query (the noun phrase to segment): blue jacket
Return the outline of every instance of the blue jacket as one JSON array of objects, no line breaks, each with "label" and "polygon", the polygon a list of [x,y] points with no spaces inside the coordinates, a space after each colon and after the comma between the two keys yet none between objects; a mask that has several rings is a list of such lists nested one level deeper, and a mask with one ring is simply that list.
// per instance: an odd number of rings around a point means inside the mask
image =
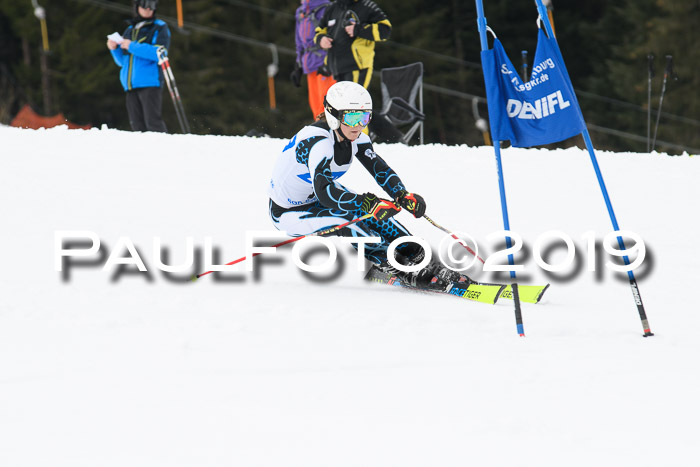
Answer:
[{"label": "blue jacket", "polygon": [[111,52],[114,60],[121,69],[120,74],[120,81],[125,91],[147,87],[160,87],[162,82],[162,75],[158,63],[157,49],[162,46],[167,50],[170,44],[170,32],[166,23],[159,19],[142,21],[129,26],[121,36],[132,41],[129,47],[128,52],[119,47]]}]

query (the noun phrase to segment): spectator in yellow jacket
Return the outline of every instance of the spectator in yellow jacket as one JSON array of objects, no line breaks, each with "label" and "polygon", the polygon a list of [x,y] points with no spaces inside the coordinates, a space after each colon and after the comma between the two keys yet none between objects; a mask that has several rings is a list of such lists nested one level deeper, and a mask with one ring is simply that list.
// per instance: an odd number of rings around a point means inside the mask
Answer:
[{"label": "spectator in yellow jacket", "polygon": [[336,81],[352,81],[368,88],[372,76],[373,68],[375,42],[384,41],[389,38],[391,31],[391,24],[386,14],[371,0],[335,0],[327,8],[316,30],[315,42],[323,49],[328,51],[326,62],[329,69]]}]

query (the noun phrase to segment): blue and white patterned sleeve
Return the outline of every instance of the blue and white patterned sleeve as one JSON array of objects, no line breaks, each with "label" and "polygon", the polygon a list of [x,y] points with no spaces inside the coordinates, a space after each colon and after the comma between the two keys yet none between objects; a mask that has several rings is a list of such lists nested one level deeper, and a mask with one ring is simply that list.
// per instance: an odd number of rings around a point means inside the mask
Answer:
[{"label": "blue and white patterned sleeve", "polygon": [[358,149],[356,157],[370,174],[373,176],[377,184],[394,200],[401,192],[406,190],[402,181],[396,173],[379,155],[374,152],[371,142],[364,142],[357,145]]}]

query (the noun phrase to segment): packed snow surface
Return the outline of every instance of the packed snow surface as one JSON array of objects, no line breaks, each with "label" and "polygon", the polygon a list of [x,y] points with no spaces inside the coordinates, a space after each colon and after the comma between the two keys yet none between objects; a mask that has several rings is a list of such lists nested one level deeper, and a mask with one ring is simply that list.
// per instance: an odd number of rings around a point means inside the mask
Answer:
[{"label": "packed snow surface", "polygon": [[[512,300],[490,305],[363,282],[354,249],[334,238],[341,264],[310,278],[294,264],[291,245],[261,256],[250,273],[241,261],[238,271],[187,280],[195,272],[203,272],[207,242],[217,265],[246,255],[246,238],[275,231],[268,216],[266,189],[274,162],[287,141],[268,138],[144,134],[107,130],[28,130],[0,127],[0,187],[2,198],[0,297],[0,465],[9,467],[208,466],[322,467],[393,466],[697,466],[700,314],[697,298],[700,159],[687,156],[597,152],[597,156],[620,228],[637,234],[646,244],[646,256],[636,274],[654,337],[645,338],[627,275],[611,272],[601,242],[613,227],[589,155],[585,150],[504,149],[502,158],[511,230],[522,238],[520,283],[552,283],[541,304],[523,304],[525,338],[517,335]],[[376,150],[398,172],[408,189],[426,198],[429,217],[445,227],[474,237],[484,258],[501,249],[502,236],[488,237],[503,228],[496,164],[492,147],[377,145]],[[564,240],[544,242],[553,229],[573,240],[575,256],[571,268],[549,274],[535,262],[535,249],[552,265],[566,260]],[[437,248],[445,233],[402,211],[397,217],[407,228]],[[340,181],[356,191],[384,194],[358,162]],[[90,248],[97,250],[85,257],[56,262],[62,248]],[[190,236],[196,264],[182,272],[163,272],[161,265],[187,265]],[[308,263],[323,262],[329,253],[306,246]],[[510,280],[474,267],[469,274],[485,280]],[[67,230],[77,237],[60,241]]]}]

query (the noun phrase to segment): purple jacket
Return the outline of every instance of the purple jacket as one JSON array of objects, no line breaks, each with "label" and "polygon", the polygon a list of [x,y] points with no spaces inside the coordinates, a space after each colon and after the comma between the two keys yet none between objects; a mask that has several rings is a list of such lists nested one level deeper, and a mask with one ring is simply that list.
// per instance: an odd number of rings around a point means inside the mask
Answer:
[{"label": "purple jacket", "polygon": [[322,49],[314,43],[315,28],[322,16],[330,0],[301,0],[301,6],[297,8],[295,16],[296,20],[296,28],[295,37],[297,57],[297,62],[301,64],[304,73],[308,74],[317,70],[324,62],[326,55],[326,51]]}]

